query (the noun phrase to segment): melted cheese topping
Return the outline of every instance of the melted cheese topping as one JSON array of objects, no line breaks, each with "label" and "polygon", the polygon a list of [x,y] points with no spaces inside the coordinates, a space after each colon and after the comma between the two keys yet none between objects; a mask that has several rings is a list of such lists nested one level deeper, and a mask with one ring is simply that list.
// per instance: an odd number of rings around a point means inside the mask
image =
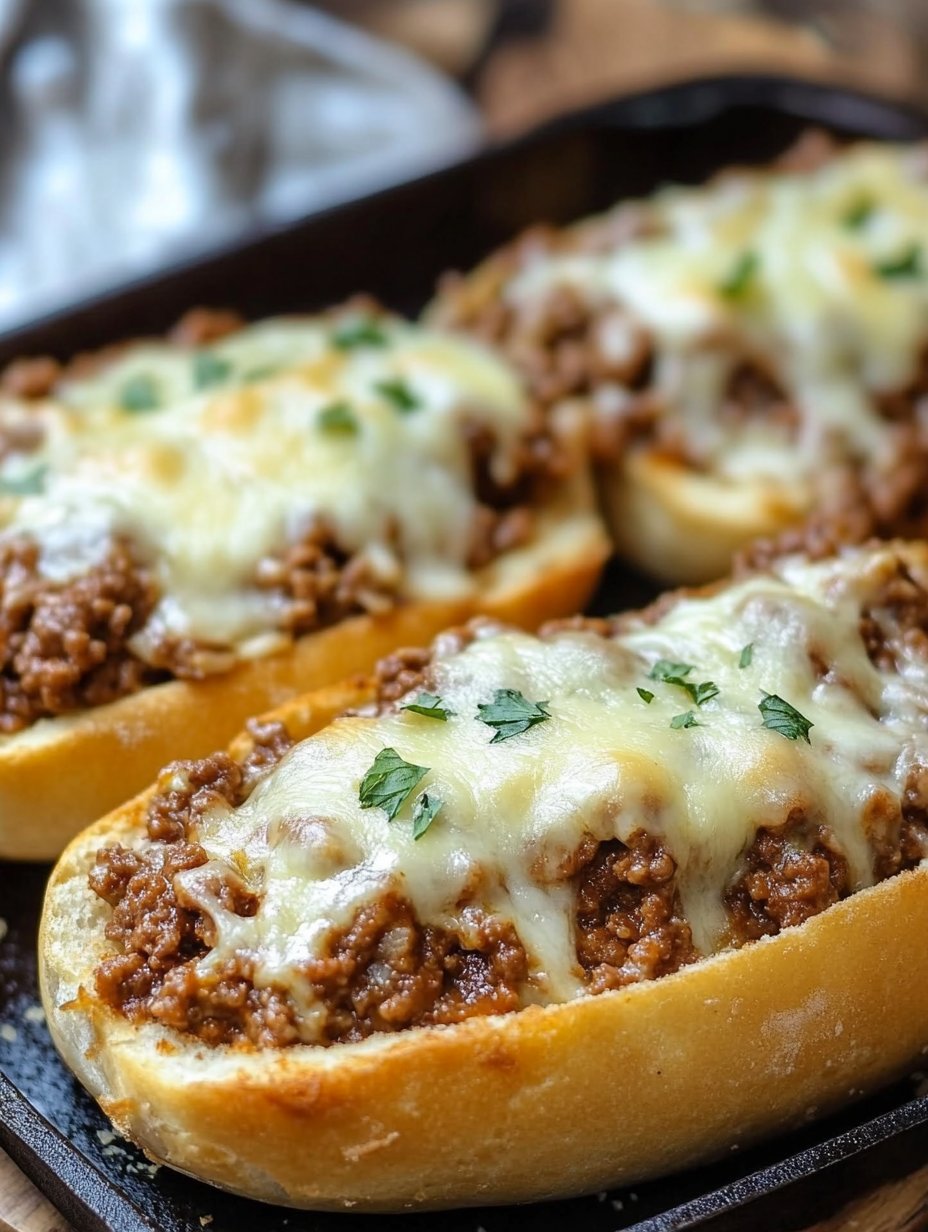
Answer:
[{"label": "melted cheese topping", "polygon": [[[82,572],[105,555],[113,536],[126,536],[153,571],[162,599],[135,649],[144,657],[147,641],[164,635],[238,647],[240,653],[268,649],[266,638],[278,624],[279,597],[254,587],[255,567],[264,556],[279,555],[321,516],[347,552],[363,552],[377,575],[394,584],[402,596],[424,597],[466,591],[474,584],[465,564],[475,505],[464,421],[489,425],[496,437],[493,471],[503,481],[529,414],[521,388],[508,369],[480,347],[395,321],[376,321],[382,345],[334,346],[332,321],[268,320],[198,352],[164,344],[139,344],[92,378],[62,385],[59,402],[29,411],[46,429],[39,450],[8,457],[0,471],[0,523],[7,532],[24,532],[39,539],[43,573],[61,581]],[[319,414],[334,406],[354,419],[355,431],[327,430]],[[23,410],[14,404],[0,409],[0,426],[15,425]],[[416,404],[405,410],[388,391],[398,383]],[[15,495],[18,486],[42,490]]]},{"label": "melted cheese topping", "polygon": [[[668,188],[641,205],[649,232],[604,254],[535,254],[503,292],[514,304],[528,304],[554,285],[569,285],[596,303],[617,305],[653,335],[656,359],[653,384],[695,460],[731,479],[799,477],[811,480],[830,457],[888,462],[894,438],[873,400],[878,393],[903,389],[913,380],[928,339],[928,166],[922,149],[861,144],[838,156],[815,172],[729,172],[703,188]],[[733,370],[746,359],[775,375],[800,417],[798,452],[789,427],[776,427],[761,415],[738,422],[719,414]],[[612,321],[606,343],[620,355],[624,344],[621,320]],[[601,389],[605,410],[619,393]]]},{"label": "melted cheese topping", "polygon": [[[254,957],[258,982],[286,986],[301,1009],[304,1039],[317,1040],[325,1015],[299,972],[362,907],[392,889],[409,898],[422,923],[466,929],[461,910],[468,900],[513,922],[527,952],[531,975],[528,997],[546,1003],[571,998],[584,990],[573,931],[574,889],[558,871],[585,837],[623,840],[640,827],[661,838],[677,863],[682,906],[700,953],[716,950],[727,932],[722,895],[758,827],[781,825],[794,807],[831,828],[846,857],[854,889],[873,883],[872,856],[861,820],[869,800],[887,790],[898,800],[912,763],[928,761],[928,664],[912,653],[898,672],[881,672],[870,662],[859,633],[861,609],[895,567],[892,548],[813,565],[794,557],[774,576],[757,576],[706,598],[681,599],[659,620],[608,639],[586,632],[559,632],[544,639],[491,625],[464,651],[436,654],[434,690],[453,714],[446,723],[404,711],[373,717],[344,717],[293,748],[241,807],[215,806],[197,830],[211,863],[179,875],[187,894],[217,922],[217,943],[201,964],[206,969],[240,951]],[[427,771],[392,823],[381,808],[361,808],[358,785],[385,746]],[[529,701],[546,701],[551,718],[499,744],[476,710],[501,688],[520,690]],[[256,916],[242,919],[223,910],[208,887],[215,871],[230,868],[242,874],[261,899]],[[765,692],[779,694],[813,723],[810,745],[765,728],[758,706]],[[649,669],[662,657],[694,665],[692,680],[714,680],[720,693],[697,709],[681,687],[649,680]],[[441,802],[440,813],[418,842],[412,837],[411,811],[422,792]],[[672,718],[696,708],[699,727],[673,729]],[[755,647],[749,667],[738,666],[746,643]],[[812,652],[832,669],[824,677],[814,668]],[[650,705],[638,696],[639,684],[655,693]]]}]

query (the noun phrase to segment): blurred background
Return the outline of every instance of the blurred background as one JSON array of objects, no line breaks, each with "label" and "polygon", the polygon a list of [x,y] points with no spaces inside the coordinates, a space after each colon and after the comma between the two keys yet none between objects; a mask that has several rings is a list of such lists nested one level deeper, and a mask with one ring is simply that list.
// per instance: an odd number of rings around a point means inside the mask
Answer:
[{"label": "blurred background", "polygon": [[0,0],[0,43],[3,140],[0,144],[0,331],[155,268],[468,154],[486,141],[514,134],[567,109],[636,87],[717,70],[768,69],[845,82],[928,102],[928,0],[487,0],[93,0]]}]

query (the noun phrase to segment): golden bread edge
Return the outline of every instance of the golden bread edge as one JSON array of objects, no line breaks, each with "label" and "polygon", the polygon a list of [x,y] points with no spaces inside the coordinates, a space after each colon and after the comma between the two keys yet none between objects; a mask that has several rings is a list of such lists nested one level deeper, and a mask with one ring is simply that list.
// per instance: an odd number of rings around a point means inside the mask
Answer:
[{"label": "golden bread edge", "polygon": [[[724,1154],[781,1128],[803,1123],[892,1079],[914,1063],[928,1044],[928,960],[922,938],[928,925],[928,867],[920,867],[853,895],[795,929],[695,964],[663,979],[560,1005],[375,1037],[361,1044],[267,1050],[210,1049],[154,1025],[138,1029],[100,1003],[93,992],[93,969],[106,950],[101,930],[108,910],[86,885],[94,850],[108,841],[130,842],[143,832],[148,793],[117,810],[70,844],[51,878],[40,938],[41,981],[46,1012],[56,1046],[121,1130],[156,1160],[247,1196],[309,1208],[382,1211],[524,1201],[632,1183]],[[273,712],[299,740],[370,695],[370,686],[360,681],[301,697]],[[246,735],[231,746],[242,757],[251,743]]]}]

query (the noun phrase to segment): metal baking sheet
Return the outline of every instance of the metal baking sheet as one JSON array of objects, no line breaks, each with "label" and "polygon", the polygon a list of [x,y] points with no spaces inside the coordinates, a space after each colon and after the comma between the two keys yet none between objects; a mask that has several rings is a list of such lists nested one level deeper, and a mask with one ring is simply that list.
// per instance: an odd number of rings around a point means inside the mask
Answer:
[{"label": "metal baking sheet", "polygon": [[[457,166],[246,241],[208,259],[186,264],[0,338],[0,363],[23,354],[48,353],[65,356],[133,334],[162,331],[190,305],[233,306],[252,316],[322,307],[361,289],[406,312],[422,306],[443,269],[467,267],[523,227],[540,220],[565,221],[670,181],[697,182],[725,165],[768,160],[813,124],[842,136],[910,140],[928,135],[928,116],[907,107],[850,91],[780,77],[739,76],[689,82],[628,96],[559,120],[536,133]],[[106,1120],[57,1059],[38,1006],[34,943],[47,866],[0,864],[0,915],[8,929],[0,944],[0,1069],[11,1082],[0,1086],[0,1142],[81,1232],[238,1232],[342,1232],[347,1217],[290,1211],[238,1199],[165,1168],[154,1168],[135,1148],[114,1136]],[[440,1216],[443,1232],[551,1232],[569,1225],[587,1232],[665,1232],[704,1224],[719,1232],[748,1226],[740,1209],[749,1202],[751,1226],[790,1227],[808,1223],[877,1182],[904,1175],[928,1158],[928,1098],[918,1095],[923,1076],[917,1074],[842,1113],[700,1169],[635,1187],[558,1203],[452,1212]],[[654,590],[645,580],[613,565],[592,608],[607,611],[647,601]],[[435,1225],[435,1215],[351,1216],[365,1232],[422,1232]]]}]

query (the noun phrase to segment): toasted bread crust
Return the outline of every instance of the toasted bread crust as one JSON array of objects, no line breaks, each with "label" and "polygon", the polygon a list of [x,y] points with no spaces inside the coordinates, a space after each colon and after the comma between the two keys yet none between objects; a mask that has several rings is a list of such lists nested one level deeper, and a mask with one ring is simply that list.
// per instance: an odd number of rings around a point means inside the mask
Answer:
[{"label": "toasted bread crust", "polygon": [[140,790],[173,757],[199,757],[225,745],[241,727],[244,719],[297,694],[370,670],[378,658],[401,645],[425,644],[438,631],[481,612],[528,628],[581,607],[592,592],[609,549],[605,534],[592,508],[591,482],[583,467],[578,468],[558,499],[538,519],[538,534],[528,546],[502,555],[476,575],[473,593],[453,600],[405,603],[382,615],[360,615],[300,638],[289,652],[243,663],[230,672],[198,682],[178,680],[151,687],[110,704],[70,716],[39,722],[22,732],[0,739],[0,858],[30,860],[54,859],[71,837],[96,818]]},{"label": "toasted bread crust", "polygon": [[[928,926],[928,866],[860,891],[800,926],[697,963],[663,979],[557,1005],[371,1038],[357,1044],[265,1050],[223,1046],[212,1049],[154,1024],[134,1026],[99,1000],[93,990],[94,968],[108,949],[102,933],[109,909],[87,886],[88,870],[100,845],[114,841],[130,844],[144,836],[148,792],[99,822],[69,846],[51,878],[39,944],[43,997],[50,1028],[60,1052],[120,1129],[156,1160],[241,1194],[302,1207],[378,1211],[540,1199],[633,1182],[722,1154],[847,1102],[902,1073],[928,1045],[928,962],[921,937]],[[294,700],[273,713],[297,740],[310,735],[343,710],[373,697],[373,683],[359,681]],[[232,746],[233,756],[245,757],[251,740],[243,735]]]},{"label": "toasted bread crust", "polygon": [[800,522],[809,511],[808,494],[801,485],[736,483],[696,471],[681,462],[647,450],[631,450],[623,459],[597,468],[601,503],[618,551],[624,558],[662,582],[671,585],[700,585],[726,575],[737,553],[754,540],[773,538]]}]

